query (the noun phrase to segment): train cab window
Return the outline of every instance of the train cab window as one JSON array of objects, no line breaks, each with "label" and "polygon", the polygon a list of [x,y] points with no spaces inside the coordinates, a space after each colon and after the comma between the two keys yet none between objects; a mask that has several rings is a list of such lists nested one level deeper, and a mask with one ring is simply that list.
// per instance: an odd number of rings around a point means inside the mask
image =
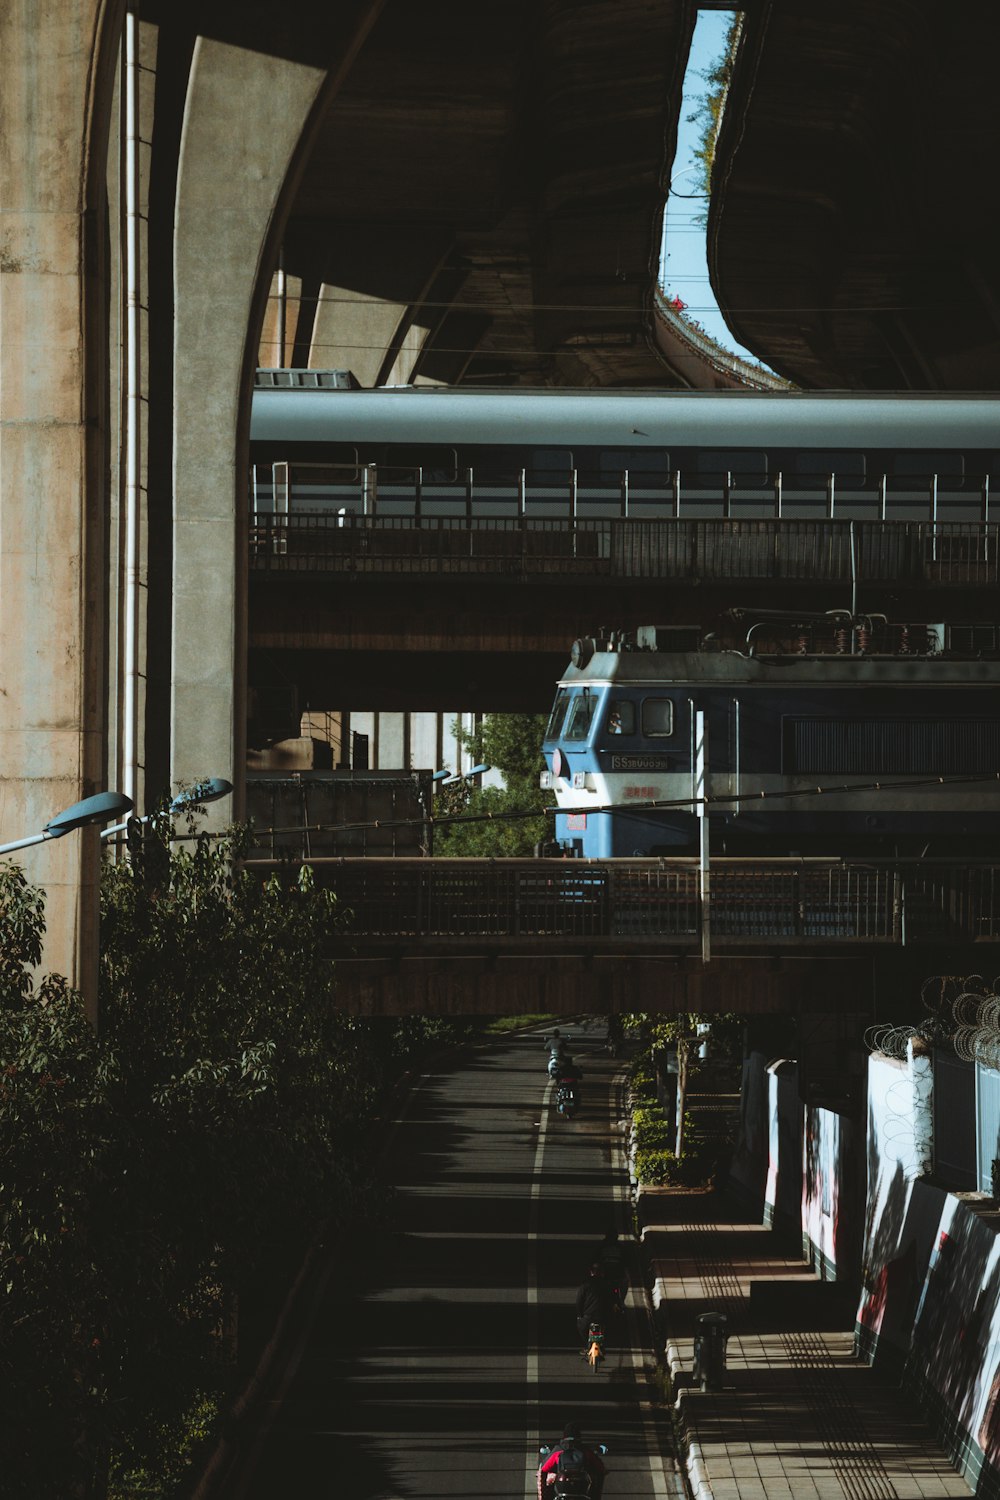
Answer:
[{"label": "train cab window", "polygon": [[424,482],[454,482],[457,475],[457,456],[454,448],[436,445],[403,445],[391,444],[386,451],[386,463],[391,468],[412,471],[421,468]]},{"label": "train cab window", "polygon": [[695,457],[696,482],[700,487],[719,486],[725,483],[726,474],[730,474],[733,485],[744,487],[762,486],[768,482],[768,469],[767,454],[759,450],[699,450]]},{"label": "train cab window", "polygon": [[560,688],[557,693],[556,699],[551,712],[545,735],[547,741],[556,738],[561,732],[570,700],[570,693],[565,689]]},{"label": "train cab window", "polygon": [[588,737],[593,719],[597,700],[589,690],[585,689],[573,697],[567,718],[564,734],[565,740],[584,740]]},{"label": "train cab window", "polygon": [[811,450],[795,453],[792,469],[795,487],[801,489],[814,488],[825,489],[831,474],[835,475],[835,482],[838,489],[859,489],[864,487],[866,478],[866,459],[864,453],[842,450]]},{"label": "train cab window", "polygon": [[965,466],[963,453],[926,451],[895,454],[892,460],[891,473],[894,478],[928,480],[935,475],[942,479],[946,478],[953,487],[963,479]]},{"label": "train cab window", "polygon": [[648,698],[643,700],[641,717],[643,737],[667,737],[673,734],[673,701],[668,698]]},{"label": "train cab window", "polygon": [[631,700],[611,699],[605,726],[608,735],[633,735],[635,731],[635,724],[636,718],[635,705]]}]

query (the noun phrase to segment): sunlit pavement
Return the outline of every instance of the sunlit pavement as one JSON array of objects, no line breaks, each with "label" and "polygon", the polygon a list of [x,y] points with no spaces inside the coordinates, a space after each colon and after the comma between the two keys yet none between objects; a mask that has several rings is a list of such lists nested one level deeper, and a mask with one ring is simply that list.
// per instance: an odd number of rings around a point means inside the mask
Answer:
[{"label": "sunlit pavement", "polygon": [[[770,1229],[744,1221],[732,1202],[715,1196],[653,1191],[640,1200],[645,1253],[655,1278],[655,1299],[668,1332],[678,1415],[689,1440],[688,1477],[697,1500],[841,1500],[909,1500],[913,1497],[966,1497],[973,1493],[936,1444],[914,1405],[854,1355],[854,1307],[832,1283],[821,1283]],[[712,1309],[727,1314],[729,1337],[722,1390],[703,1391],[693,1383],[695,1317]]]}]

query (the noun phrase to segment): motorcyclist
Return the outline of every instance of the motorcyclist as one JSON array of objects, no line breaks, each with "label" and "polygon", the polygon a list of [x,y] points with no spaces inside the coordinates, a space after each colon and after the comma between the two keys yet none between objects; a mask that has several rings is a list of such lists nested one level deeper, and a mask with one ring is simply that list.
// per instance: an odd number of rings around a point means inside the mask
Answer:
[{"label": "motorcyclist", "polygon": [[591,1480],[590,1500],[600,1500],[606,1469],[600,1456],[594,1449],[583,1443],[579,1424],[570,1422],[565,1425],[561,1440],[548,1450],[548,1455],[539,1466],[536,1477],[538,1500],[543,1500],[545,1487],[555,1483],[561,1455],[567,1449],[576,1449],[582,1454],[584,1470]]},{"label": "motorcyclist", "polygon": [[612,1014],[607,1017],[607,1029],[605,1045],[607,1053],[612,1057],[617,1057],[623,1038],[623,1025],[620,1015]]},{"label": "motorcyclist", "polygon": [[586,1353],[590,1324],[596,1324],[605,1330],[615,1308],[613,1294],[599,1262],[593,1262],[587,1278],[578,1289],[575,1303],[578,1334],[583,1352]]},{"label": "motorcyclist", "polygon": [[608,1286],[617,1310],[621,1310],[624,1306],[629,1286],[629,1277],[616,1230],[610,1228],[605,1235],[594,1258],[600,1267],[601,1274]]},{"label": "motorcyclist", "polygon": [[550,1076],[555,1077],[558,1066],[567,1056],[568,1046],[566,1038],[562,1036],[560,1030],[556,1028],[551,1037],[544,1039],[549,1054],[548,1069]]}]

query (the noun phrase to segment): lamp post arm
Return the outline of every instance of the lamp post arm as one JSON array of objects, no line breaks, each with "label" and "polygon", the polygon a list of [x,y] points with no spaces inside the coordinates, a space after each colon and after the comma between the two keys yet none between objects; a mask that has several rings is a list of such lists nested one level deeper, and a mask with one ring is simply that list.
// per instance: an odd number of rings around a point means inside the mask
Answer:
[{"label": "lamp post arm", "polygon": [[54,833],[44,832],[8,843],[0,846],[0,855],[4,855],[21,849],[41,843],[63,835]]}]

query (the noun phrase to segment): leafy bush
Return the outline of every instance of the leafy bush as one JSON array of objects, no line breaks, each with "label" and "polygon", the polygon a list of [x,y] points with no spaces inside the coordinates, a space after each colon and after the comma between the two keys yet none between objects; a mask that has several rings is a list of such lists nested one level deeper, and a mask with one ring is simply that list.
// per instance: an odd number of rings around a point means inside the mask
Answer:
[{"label": "leafy bush", "polygon": [[662,1109],[658,1106],[635,1107],[632,1114],[633,1136],[637,1150],[656,1150],[668,1148],[671,1140],[671,1130]]},{"label": "leafy bush", "polygon": [[656,1099],[656,1077],[653,1065],[647,1053],[636,1060],[630,1072],[629,1085],[632,1095],[641,1098]]},{"label": "leafy bush", "polygon": [[703,1184],[706,1179],[707,1162],[700,1154],[677,1156],[669,1148],[637,1150],[635,1167],[637,1179],[641,1185],[661,1186],[694,1186]]}]

